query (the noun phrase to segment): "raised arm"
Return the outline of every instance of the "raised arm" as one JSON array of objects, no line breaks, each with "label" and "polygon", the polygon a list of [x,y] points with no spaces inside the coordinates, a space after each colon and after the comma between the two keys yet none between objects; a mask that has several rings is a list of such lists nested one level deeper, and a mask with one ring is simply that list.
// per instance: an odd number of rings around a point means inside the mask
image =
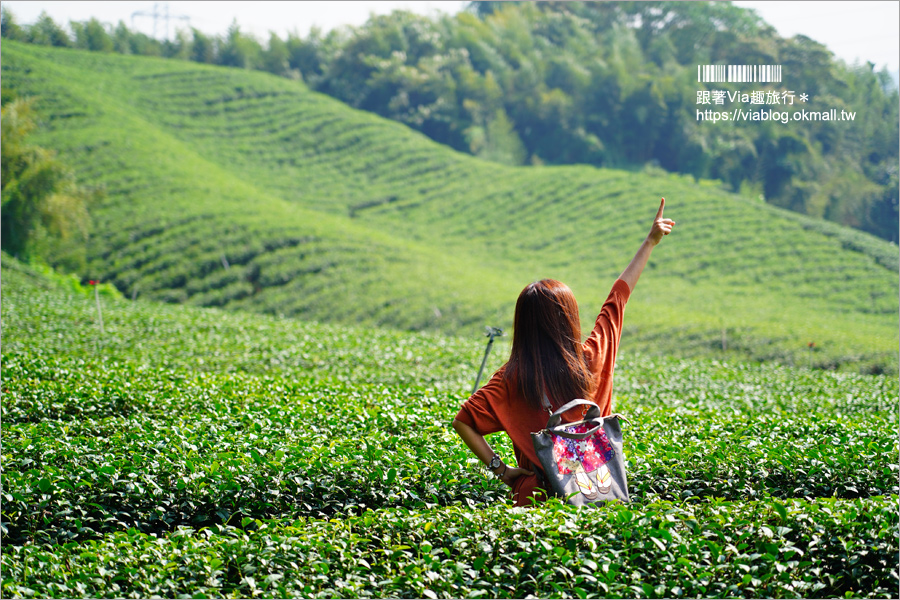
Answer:
[{"label": "raised arm", "polygon": [[661,241],[662,237],[670,233],[676,222],[670,219],[663,218],[663,212],[666,200],[662,198],[659,208],[650,232],[627,267],[622,273],[619,278],[626,282],[630,290],[633,290],[650,256],[652,249]]}]

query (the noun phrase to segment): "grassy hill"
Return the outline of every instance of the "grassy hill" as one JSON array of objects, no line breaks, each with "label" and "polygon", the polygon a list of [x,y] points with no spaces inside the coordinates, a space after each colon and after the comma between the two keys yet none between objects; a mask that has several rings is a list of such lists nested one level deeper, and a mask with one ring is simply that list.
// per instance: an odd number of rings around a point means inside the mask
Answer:
[{"label": "grassy hill", "polygon": [[3,95],[39,96],[38,111],[46,120],[36,143],[57,149],[87,184],[106,186],[106,200],[93,209],[95,228],[90,251],[91,277],[114,283],[124,295],[297,316],[322,321],[476,334],[487,324],[510,328],[515,297],[524,285],[537,278],[552,277],[567,281],[580,299],[585,328],[645,234],[661,195],[667,198],[667,215],[679,222],[676,231],[657,250],[629,305],[623,348],[689,356],[712,355],[896,371],[898,338],[897,248],[866,235],[803,218],[678,176],[576,167],[504,167],[453,152],[400,125],[349,108],[298,83],[260,73],[170,61],[3,43]]}]

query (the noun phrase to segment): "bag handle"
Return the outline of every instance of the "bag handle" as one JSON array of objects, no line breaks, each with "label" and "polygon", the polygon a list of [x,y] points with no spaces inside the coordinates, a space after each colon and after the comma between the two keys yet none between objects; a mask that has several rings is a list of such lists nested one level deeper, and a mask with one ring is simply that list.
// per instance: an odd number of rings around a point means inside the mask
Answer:
[{"label": "bag handle", "polygon": [[559,424],[562,418],[562,414],[574,407],[584,405],[588,405],[588,410],[584,416],[586,421],[595,418],[600,418],[600,410],[598,406],[592,402],[582,399],[575,399],[561,407],[549,416],[546,428],[550,429]]},{"label": "bag handle", "polygon": [[593,435],[603,427],[603,420],[601,419],[599,424],[587,431],[582,433],[573,433],[565,431],[564,428],[571,425],[566,425],[560,426],[550,430],[553,435],[569,439],[582,440],[587,438]]},{"label": "bag handle", "polygon": [[[587,419],[573,423],[557,425],[552,428],[545,429],[554,435],[569,439],[581,440],[591,436],[602,428],[605,420],[612,418],[617,418],[630,424],[630,421],[620,414],[614,413],[603,417]],[[574,433],[565,431],[565,428],[585,423],[599,423],[588,431],[581,433]]]}]

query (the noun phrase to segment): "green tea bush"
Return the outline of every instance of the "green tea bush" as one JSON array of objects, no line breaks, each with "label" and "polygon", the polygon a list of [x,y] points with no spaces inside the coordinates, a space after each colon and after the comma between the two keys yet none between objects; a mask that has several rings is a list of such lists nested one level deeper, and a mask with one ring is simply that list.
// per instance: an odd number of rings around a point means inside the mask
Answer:
[{"label": "green tea bush", "polygon": [[[535,508],[512,509],[502,485],[487,476],[448,425],[466,394],[484,349],[481,340],[307,323],[290,319],[104,298],[105,338],[93,322],[93,299],[4,256],[3,265],[2,458],[2,594],[11,597],[511,597],[894,597],[898,586],[897,378],[623,354],[618,364],[616,409],[626,415],[625,446],[632,502],[578,510],[553,501]],[[505,435],[489,439],[499,454],[511,460],[512,450]],[[501,342],[487,369],[499,366],[507,349]]]},{"label": "green tea bush", "polygon": [[777,504],[715,502],[689,505],[654,503],[639,508],[617,505],[579,510],[553,502],[536,509],[474,508],[460,505],[421,510],[398,507],[325,520],[295,519],[262,521],[245,516],[237,526],[184,527],[164,537],[128,529],[95,540],[49,545],[10,546],[3,554],[4,592],[15,596],[78,597],[172,597],[187,592],[194,597],[578,597],[892,597],[896,589],[896,544],[890,541],[898,524],[894,498],[870,502],[832,500],[813,503],[797,500]]}]

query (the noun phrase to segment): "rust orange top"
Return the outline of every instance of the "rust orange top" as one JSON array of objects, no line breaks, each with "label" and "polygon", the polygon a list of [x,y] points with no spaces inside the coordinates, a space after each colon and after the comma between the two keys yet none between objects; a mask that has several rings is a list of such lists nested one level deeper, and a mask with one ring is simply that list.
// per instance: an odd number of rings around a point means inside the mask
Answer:
[{"label": "rust orange top", "polygon": [[[529,434],[545,428],[549,415],[546,410],[531,407],[515,387],[508,385],[503,376],[505,365],[494,374],[490,380],[464,403],[455,419],[466,424],[482,435],[505,431],[512,441],[517,464],[521,468],[533,471],[541,469]],[[613,372],[622,329],[625,305],[630,295],[630,290],[627,284],[619,278],[614,284],[595,322],[594,328],[583,345],[586,360],[597,381],[596,390],[591,400],[599,406],[603,417],[612,413]],[[517,507],[531,505],[529,497],[534,496],[538,480],[535,476],[520,476],[514,483],[512,495]],[[573,421],[581,419],[581,408],[576,408],[565,415],[565,420]],[[550,399],[554,410],[572,399]]]}]

